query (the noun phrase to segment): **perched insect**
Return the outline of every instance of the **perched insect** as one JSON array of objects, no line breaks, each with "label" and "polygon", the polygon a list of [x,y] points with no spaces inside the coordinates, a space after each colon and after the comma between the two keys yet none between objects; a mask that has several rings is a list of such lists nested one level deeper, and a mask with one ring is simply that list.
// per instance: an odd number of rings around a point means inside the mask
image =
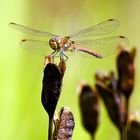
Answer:
[{"label": "perched insect", "polygon": [[128,39],[123,36],[115,36],[100,38],[93,39],[94,35],[96,37],[103,35],[106,35],[116,30],[119,26],[119,21],[115,19],[110,19],[89,28],[84,29],[71,34],[69,36],[61,37],[57,35],[47,32],[34,29],[21,25],[14,23],[9,23],[9,26],[24,33],[39,36],[49,37],[52,39],[45,41],[33,40],[29,39],[25,39],[21,40],[21,46],[25,49],[31,52],[42,55],[47,56],[48,51],[48,47],[46,46],[50,46],[54,51],[49,55],[48,56],[51,56],[51,58],[55,58],[53,57],[58,56],[62,59],[67,60],[68,58],[67,53],[81,52],[85,54],[88,54],[88,56],[93,56],[98,58],[102,58],[108,55],[115,53],[116,49],[120,43],[126,43],[127,45]]}]

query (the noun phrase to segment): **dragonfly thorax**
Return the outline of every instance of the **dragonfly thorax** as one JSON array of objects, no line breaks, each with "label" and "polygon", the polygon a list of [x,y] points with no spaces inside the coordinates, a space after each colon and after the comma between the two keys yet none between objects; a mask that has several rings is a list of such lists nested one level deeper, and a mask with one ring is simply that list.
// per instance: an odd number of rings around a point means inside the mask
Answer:
[{"label": "dragonfly thorax", "polygon": [[66,37],[63,38],[59,37],[54,37],[50,39],[49,43],[50,47],[54,50],[61,50],[59,49],[63,48],[63,50],[67,50],[71,45],[72,44],[74,43],[69,39],[70,38],[66,36]]}]

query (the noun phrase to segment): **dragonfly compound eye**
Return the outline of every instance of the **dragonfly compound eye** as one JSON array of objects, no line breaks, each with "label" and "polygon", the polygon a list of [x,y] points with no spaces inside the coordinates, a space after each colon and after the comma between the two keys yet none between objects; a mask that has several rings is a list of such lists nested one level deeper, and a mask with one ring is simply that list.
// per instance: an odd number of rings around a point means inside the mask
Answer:
[{"label": "dragonfly compound eye", "polygon": [[51,42],[55,42],[55,39],[53,38],[52,37]]},{"label": "dragonfly compound eye", "polygon": [[58,48],[57,45],[57,44],[54,38],[52,38],[51,40],[50,38],[49,44],[52,49],[55,50]]}]

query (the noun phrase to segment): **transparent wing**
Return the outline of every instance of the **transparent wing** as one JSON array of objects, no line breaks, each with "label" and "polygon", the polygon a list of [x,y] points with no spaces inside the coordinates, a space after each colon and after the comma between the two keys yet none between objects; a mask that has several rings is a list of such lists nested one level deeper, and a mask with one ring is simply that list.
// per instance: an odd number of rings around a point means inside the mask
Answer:
[{"label": "transparent wing", "polygon": [[83,30],[76,32],[70,35],[70,38],[82,37],[85,36],[83,37],[88,36],[94,36],[105,35],[114,31],[118,28],[120,24],[118,20],[116,19],[109,19],[109,20],[102,22],[96,25],[89,28],[87,28]]},{"label": "transparent wing", "polygon": [[114,36],[110,37],[104,38],[92,40],[78,41],[76,41],[74,42],[76,50],[77,51],[84,53],[89,54],[89,56],[94,56],[100,58],[110,55],[115,53],[120,44],[128,45],[128,39],[123,36]]},{"label": "transparent wing", "polygon": [[49,47],[49,43],[44,41],[35,40],[27,39],[23,39],[23,41],[22,39],[20,43],[22,47],[22,48],[33,53],[45,56],[49,54],[51,52],[51,48]]},{"label": "transparent wing", "polygon": [[31,27],[26,27],[26,26],[14,23],[9,23],[9,26],[16,30],[20,31],[27,34],[39,36],[50,37],[57,36],[57,35],[47,32],[34,29],[30,28]]},{"label": "transparent wing", "polygon": [[70,56],[75,55],[75,51],[71,52],[72,51],[66,51],[63,53],[67,56]]}]

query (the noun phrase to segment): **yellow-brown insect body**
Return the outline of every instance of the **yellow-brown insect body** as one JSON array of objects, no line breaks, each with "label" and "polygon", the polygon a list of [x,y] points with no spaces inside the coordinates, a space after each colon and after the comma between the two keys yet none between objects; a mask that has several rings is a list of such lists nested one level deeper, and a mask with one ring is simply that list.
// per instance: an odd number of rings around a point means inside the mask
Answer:
[{"label": "yellow-brown insect body", "polygon": [[63,39],[62,47],[63,47],[65,51],[70,51],[74,50],[74,45],[73,47],[74,41],[71,41],[69,36],[65,36]]},{"label": "yellow-brown insect body", "polygon": [[54,37],[50,39],[49,43],[50,47],[54,50],[58,50],[63,49],[65,51],[70,51],[72,46],[73,43],[74,45],[74,42],[70,40],[68,36],[67,36],[63,38],[59,37]]},{"label": "yellow-brown insect body", "polygon": [[54,50],[59,50],[61,47],[62,38],[60,37],[54,37],[50,39],[49,42],[50,47]]}]

